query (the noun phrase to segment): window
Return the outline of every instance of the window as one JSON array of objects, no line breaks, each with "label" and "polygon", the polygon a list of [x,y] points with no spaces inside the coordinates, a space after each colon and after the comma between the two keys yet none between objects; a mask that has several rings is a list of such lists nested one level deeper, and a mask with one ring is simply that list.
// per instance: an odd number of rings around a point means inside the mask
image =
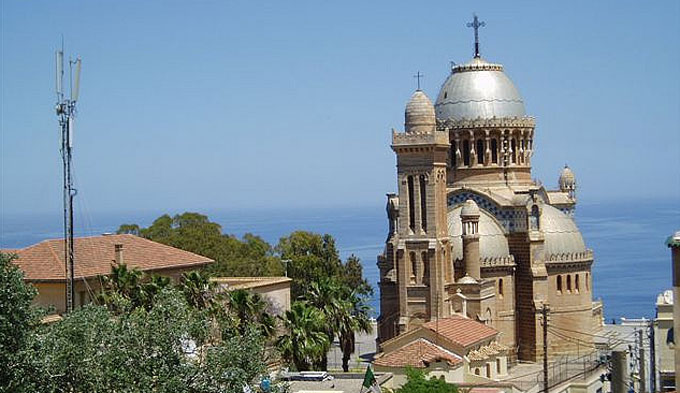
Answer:
[{"label": "window", "polygon": [[586,273],[585,280],[586,291],[589,291],[590,287],[589,278],[589,273]]},{"label": "window", "polygon": [[428,253],[426,252],[422,252],[421,257],[421,258],[423,265],[423,275],[421,279],[421,280],[424,284],[428,284],[429,282],[429,262]]},{"label": "window", "polygon": [[419,177],[420,193],[421,223],[421,227],[423,231],[427,232],[427,207],[426,188],[426,184],[425,177],[426,176],[422,175]]},{"label": "window", "polygon": [[415,231],[415,218],[414,195],[414,184],[412,176],[408,176],[408,181],[407,179],[408,187],[408,202],[409,222],[409,226],[411,231]]},{"label": "window", "polygon": [[457,143],[454,141],[451,142],[450,156],[451,166],[455,168],[457,165],[456,153],[457,147]]},{"label": "window", "polygon": [[496,366],[497,374],[501,374],[502,373],[501,368],[501,360],[502,359],[498,358],[496,360]]},{"label": "window", "polygon": [[417,265],[416,256],[415,252],[410,252],[409,256],[410,260],[411,270],[411,275],[410,273],[412,283],[415,283],[415,279],[417,271]]},{"label": "window", "polygon": [[491,364],[487,363],[486,366],[486,373],[487,378],[491,378]]},{"label": "window", "polygon": [[558,275],[556,279],[556,283],[558,295],[562,293],[562,276],[560,275]]},{"label": "window", "polygon": [[501,299],[503,296],[503,280],[502,278],[498,280],[498,294]]},{"label": "window", "polygon": [[470,165],[470,145],[468,140],[463,141],[463,159],[465,167]]},{"label": "window", "polygon": [[567,291],[567,292],[571,292],[572,288],[572,284],[571,275],[567,275],[566,279]]},{"label": "window", "polygon": [[484,164],[484,143],[482,139],[478,139],[476,143],[476,147],[477,163],[480,164]]},{"label": "window", "polygon": [[478,376],[480,375],[480,370],[479,368],[475,368],[474,374]]},{"label": "window", "polygon": [[575,288],[575,292],[577,292],[578,293],[580,289],[579,276],[579,274],[576,274],[575,277],[575,283],[574,281]]},{"label": "window", "polygon": [[498,162],[497,142],[497,141],[495,138],[491,140],[491,157],[492,163],[497,164]]},{"label": "window", "polygon": [[511,161],[513,164],[516,163],[516,140],[514,137],[511,141]]}]

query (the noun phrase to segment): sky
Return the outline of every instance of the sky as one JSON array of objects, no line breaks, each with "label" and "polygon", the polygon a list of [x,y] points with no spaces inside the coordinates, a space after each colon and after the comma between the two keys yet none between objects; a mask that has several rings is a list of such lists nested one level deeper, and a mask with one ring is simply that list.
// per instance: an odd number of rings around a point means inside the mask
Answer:
[{"label": "sky", "polygon": [[74,167],[78,204],[86,204],[92,212],[166,210],[170,212],[239,209],[326,207],[382,205],[396,186],[395,156],[390,148],[391,128],[403,129],[403,108],[417,85],[413,74],[423,72],[422,88],[433,100],[449,72],[450,62],[463,63],[473,56],[473,32],[465,26],[475,11],[486,24],[480,31],[482,57],[502,64],[524,98],[528,114],[537,118],[533,175],[552,189],[565,162],[575,171],[580,202],[680,198],[680,1],[461,2],[320,1],[36,1],[2,0],[1,5],[2,60],[1,69],[1,214],[60,211],[62,205],[59,131],[55,111],[54,53],[63,38],[66,55],[81,56],[83,67],[74,142]]}]

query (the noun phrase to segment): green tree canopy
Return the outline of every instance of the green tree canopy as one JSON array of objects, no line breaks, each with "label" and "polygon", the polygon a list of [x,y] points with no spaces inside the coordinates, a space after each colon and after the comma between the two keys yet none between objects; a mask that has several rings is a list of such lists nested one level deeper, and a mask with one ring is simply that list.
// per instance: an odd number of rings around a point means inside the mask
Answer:
[{"label": "green tree canopy", "polygon": [[450,384],[441,379],[435,378],[426,378],[425,374],[422,370],[410,368],[406,370],[407,376],[407,383],[400,388],[396,390],[396,393],[458,393],[458,389],[456,385]]}]

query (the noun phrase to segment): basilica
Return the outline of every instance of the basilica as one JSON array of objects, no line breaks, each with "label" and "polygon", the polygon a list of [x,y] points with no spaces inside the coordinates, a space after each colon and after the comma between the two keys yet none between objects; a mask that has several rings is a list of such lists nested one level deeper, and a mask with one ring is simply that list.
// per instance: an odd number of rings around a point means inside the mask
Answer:
[{"label": "basilica", "polygon": [[573,217],[576,201],[576,179],[567,165],[560,171],[556,187],[549,187],[532,178],[532,157],[535,147],[536,120],[526,112],[523,98],[500,64],[487,61],[481,57],[477,40],[473,59],[466,63],[452,66],[433,104],[423,91],[416,89],[406,106],[404,132],[392,130],[392,147],[397,161],[397,192],[387,194],[388,236],[383,253],[378,257],[381,314],[378,321],[378,345],[383,349],[399,337],[429,327],[432,331],[462,318],[476,322],[479,327],[492,328],[498,333],[494,348],[506,354],[508,362],[519,360],[536,361],[542,357],[545,329],[554,329],[546,341],[551,356],[579,351],[593,347],[592,335],[600,330],[602,323],[602,303],[592,301],[592,276],[593,252],[587,248]]}]

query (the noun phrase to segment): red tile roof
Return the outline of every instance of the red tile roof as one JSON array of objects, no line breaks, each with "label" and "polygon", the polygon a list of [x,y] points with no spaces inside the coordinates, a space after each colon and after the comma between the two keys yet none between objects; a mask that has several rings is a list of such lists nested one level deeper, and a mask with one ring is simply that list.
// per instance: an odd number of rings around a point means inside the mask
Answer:
[{"label": "red tile roof", "polygon": [[[80,278],[109,274],[115,259],[115,244],[123,244],[123,261],[129,268],[137,268],[144,271],[157,270],[187,266],[198,266],[213,262],[209,258],[129,234],[75,238],[74,242],[75,260],[75,277]],[[64,239],[52,239],[18,250],[3,250],[3,252],[10,252],[19,256],[13,262],[24,271],[25,279],[30,281],[47,280],[65,280]]]},{"label": "red tile roof", "polygon": [[462,362],[462,359],[456,356],[450,352],[426,340],[421,338],[406,345],[400,348],[385,354],[374,361],[374,365],[386,367],[407,367],[424,368],[434,362],[441,361],[445,361],[450,365],[455,365]]},{"label": "red tile roof", "polygon": [[435,332],[449,340],[462,346],[467,347],[483,340],[494,338],[499,332],[491,327],[471,319],[461,316],[455,315],[438,321],[431,321],[423,324],[423,327]]}]

